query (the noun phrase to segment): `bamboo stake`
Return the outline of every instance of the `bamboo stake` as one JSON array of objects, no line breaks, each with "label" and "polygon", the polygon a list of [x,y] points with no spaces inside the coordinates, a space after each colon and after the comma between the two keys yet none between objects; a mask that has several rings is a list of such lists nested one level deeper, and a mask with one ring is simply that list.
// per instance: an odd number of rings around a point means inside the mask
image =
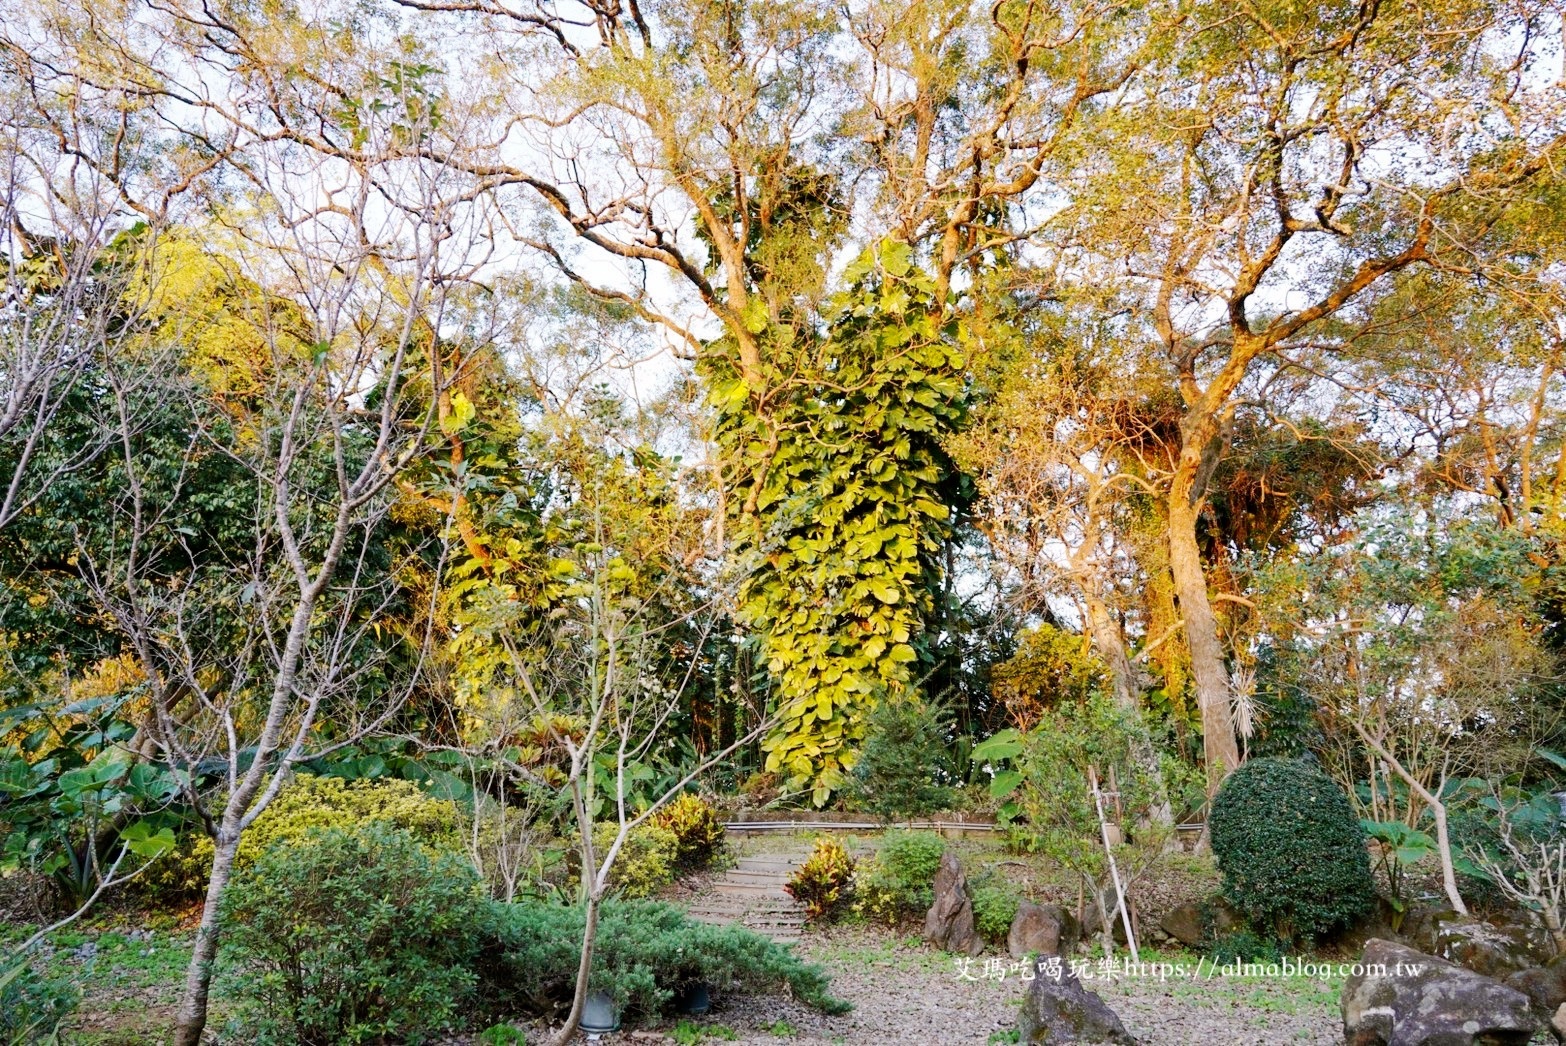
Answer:
[{"label": "bamboo stake", "polygon": [[1133,963],[1140,963],[1136,938],[1109,835],[1102,796],[1095,767],[1089,766],[1090,786],[1094,800],[1097,816],[1113,882],[1116,892],[1119,910],[1127,936],[1127,941]]}]

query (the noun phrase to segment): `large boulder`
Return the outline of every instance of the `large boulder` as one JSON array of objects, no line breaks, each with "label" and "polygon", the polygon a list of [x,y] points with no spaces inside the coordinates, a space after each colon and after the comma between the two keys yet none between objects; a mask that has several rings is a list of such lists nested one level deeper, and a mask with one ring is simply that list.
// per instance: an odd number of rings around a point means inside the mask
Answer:
[{"label": "large boulder", "polygon": [[1548,1028],[1558,1042],[1566,1042],[1566,1004],[1563,1004],[1555,1013],[1548,1024]]},{"label": "large boulder", "polygon": [[1434,915],[1419,926],[1420,934],[1413,942],[1429,953],[1484,975],[1499,978],[1546,963],[1554,954],[1554,947],[1544,928],[1520,922],[1504,924],[1446,912]]},{"label": "large boulder", "polygon": [[1023,1003],[1019,1025],[1019,1042],[1031,1046],[1062,1043],[1105,1043],[1134,1045],[1136,1041],[1126,1029],[1120,1019],[1097,994],[1085,988],[1065,963],[1040,958],[1034,961],[1035,976]]},{"label": "large boulder", "polygon": [[1192,949],[1205,949],[1216,939],[1222,938],[1243,929],[1245,925],[1243,918],[1222,898],[1216,896],[1207,900],[1187,902],[1169,910],[1160,921],[1160,928],[1172,938]]},{"label": "large boulder", "polygon": [[984,943],[976,929],[971,900],[967,893],[965,877],[957,859],[949,849],[942,856],[934,882],[934,902],[927,913],[924,924],[924,938],[942,950],[957,954],[978,955],[983,951]]},{"label": "large boulder", "polygon": [[1558,956],[1545,965],[1513,973],[1504,979],[1504,983],[1528,996],[1532,1002],[1536,1014],[1544,1021],[1549,1021],[1566,1001],[1566,956]]},{"label": "large boulder", "polygon": [[1391,941],[1375,938],[1367,944],[1359,964],[1342,988],[1341,1008],[1346,1046],[1525,1046],[1539,1026],[1528,996],[1491,978]]},{"label": "large boulder", "polygon": [[1041,905],[1026,901],[1021,901],[1007,937],[1008,952],[1013,958],[1020,959],[1030,954],[1069,956],[1075,951],[1080,936],[1080,925],[1071,913],[1056,905]]}]

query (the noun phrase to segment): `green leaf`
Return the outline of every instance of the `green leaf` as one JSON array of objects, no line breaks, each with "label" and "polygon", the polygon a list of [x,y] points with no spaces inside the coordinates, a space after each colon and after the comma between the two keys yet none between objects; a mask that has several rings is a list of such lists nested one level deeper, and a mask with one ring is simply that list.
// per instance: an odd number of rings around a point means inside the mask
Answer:
[{"label": "green leaf", "polygon": [[148,822],[144,820],[129,824],[121,834],[121,840],[131,852],[141,857],[152,859],[175,848],[176,842],[172,829],[165,827],[154,832]]},{"label": "green leaf", "polygon": [[1013,793],[1022,783],[1024,776],[1021,772],[1013,770],[1004,770],[997,773],[991,781],[989,791],[991,797],[995,799],[1001,799]]},{"label": "green leaf", "polygon": [[980,764],[1013,758],[1021,752],[1023,747],[1020,735],[1016,729],[1009,728],[998,732],[975,746],[971,753],[971,758],[975,763]]}]

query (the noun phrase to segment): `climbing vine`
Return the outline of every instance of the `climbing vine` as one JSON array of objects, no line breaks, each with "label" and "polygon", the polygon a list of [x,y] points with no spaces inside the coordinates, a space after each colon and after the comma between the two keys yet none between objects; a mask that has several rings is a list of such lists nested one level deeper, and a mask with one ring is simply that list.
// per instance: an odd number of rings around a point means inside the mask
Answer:
[{"label": "climbing vine", "polygon": [[779,725],[763,743],[767,770],[786,774],[795,788],[811,787],[814,801],[823,805],[854,764],[868,713],[879,701],[913,699],[922,624],[930,613],[939,569],[936,554],[948,536],[950,513],[940,489],[950,467],[940,442],[963,418],[964,331],[956,320],[942,320],[932,281],[914,265],[907,245],[888,241],[866,252],[843,273],[845,289],[828,301],[818,337],[757,328],[767,347],[768,389],[751,389],[733,366],[732,353],[714,352],[703,363],[717,417],[716,434],[723,458],[731,544],[745,577],[740,592],[739,618],[761,636],[764,660],[774,680]]}]

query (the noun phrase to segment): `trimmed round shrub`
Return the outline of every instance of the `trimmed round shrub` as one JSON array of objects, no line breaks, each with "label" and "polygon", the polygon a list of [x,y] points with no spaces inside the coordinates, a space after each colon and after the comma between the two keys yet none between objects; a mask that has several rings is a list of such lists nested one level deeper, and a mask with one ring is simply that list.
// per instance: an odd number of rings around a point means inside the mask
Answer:
[{"label": "trimmed round shrub", "polygon": [[1248,762],[1228,777],[1213,801],[1209,824],[1212,848],[1223,878],[1223,895],[1263,933],[1283,941],[1323,938],[1353,923],[1373,909],[1375,891],[1363,829],[1339,786],[1318,768],[1297,760],[1265,757]]},{"label": "trimmed round shrub", "polygon": [[477,978],[471,967],[481,944],[487,906],[474,870],[457,855],[434,853],[411,833],[376,823],[357,831],[319,830],[273,846],[239,874],[226,893],[222,912],[229,991],[240,1003],[237,1018],[241,1040],[258,1043],[306,1043],[414,1042],[452,1026],[468,1002]]},{"label": "trimmed round shrub", "polygon": [[[611,884],[620,896],[629,899],[648,898],[675,881],[679,839],[673,832],[650,820],[630,829],[610,871]],[[600,822],[594,826],[593,839],[597,860],[601,862],[621,828],[617,822]]]}]

